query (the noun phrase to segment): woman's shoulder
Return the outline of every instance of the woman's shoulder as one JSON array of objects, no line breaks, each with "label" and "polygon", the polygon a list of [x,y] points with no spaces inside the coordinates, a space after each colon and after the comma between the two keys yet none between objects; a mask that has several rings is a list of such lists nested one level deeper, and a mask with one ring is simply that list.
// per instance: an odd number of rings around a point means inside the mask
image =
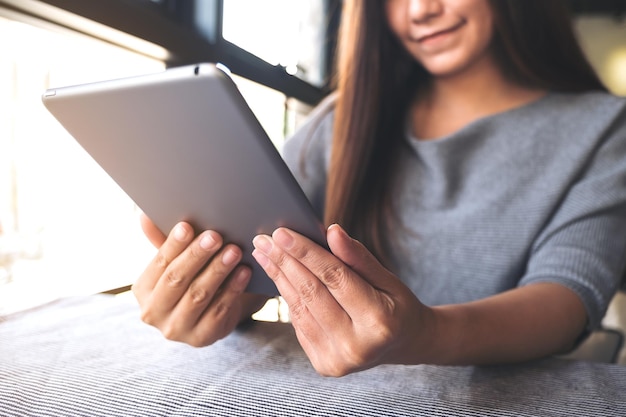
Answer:
[{"label": "woman's shoulder", "polygon": [[333,118],[336,98],[334,94],[325,98],[313,109],[304,122],[292,136],[286,140],[282,150],[282,157],[312,204],[321,219],[323,211],[326,174],[329,165],[333,126]]},{"label": "woman's shoulder", "polygon": [[586,119],[594,115],[610,113],[615,114],[623,112],[626,107],[626,97],[622,97],[603,91],[586,91],[588,92],[570,93],[554,92],[549,95],[551,99],[547,102],[552,105],[555,111],[560,112],[567,111],[573,113],[580,113]]},{"label": "woman's shoulder", "polygon": [[319,102],[308,115],[306,120],[305,125],[312,122],[328,119],[332,119],[337,100],[337,93],[333,92],[328,95]]},{"label": "woman's shoulder", "polygon": [[[304,122],[299,126],[294,134],[287,141],[287,143],[292,142],[307,142],[315,137],[317,142],[321,139],[328,139],[332,136],[334,113],[337,97],[336,93],[331,93],[320,102],[307,116]],[[326,142],[326,140],[321,141]]]},{"label": "woman's shoulder", "polygon": [[308,177],[317,175],[328,167],[333,131],[334,110],[337,99],[335,94],[331,94],[322,100],[309,114],[306,119],[298,128],[295,133],[286,140],[281,152],[284,160],[296,177]]},{"label": "woman's shoulder", "polygon": [[568,142],[589,142],[593,136],[598,140],[603,140],[626,127],[626,98],[600,91],[591,91],[576,93],[550,92],[539,105],[535,106],[526,113],[527,122],[534,121],[535,127],[554,132],[556,136],[566,138]]}]

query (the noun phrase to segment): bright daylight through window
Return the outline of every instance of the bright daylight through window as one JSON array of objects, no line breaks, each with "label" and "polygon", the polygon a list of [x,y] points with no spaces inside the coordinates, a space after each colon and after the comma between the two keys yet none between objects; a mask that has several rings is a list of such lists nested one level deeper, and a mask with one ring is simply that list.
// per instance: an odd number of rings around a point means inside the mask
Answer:
[{"label": "bright daylight through window", "polygon": [[[165,66],[162,62],[98,40],[66,30],[40,27],[0,17],[0,37],[17,41],[0,43],[0,200],[0,315],[63,296],[94,293],[132,284],[155,252],[139,228],[137,207],[43,107],[40,96],[46,88],[63,86],[161,71]],[[305,117],[310,107],[273,89],[233,75],[243,95],[277,148]],[[263,50],[273,55],[284,46],[279,44]]]},{"label": "bright daylight through window", "polygon": [[321,86],[324,82],[325,71],[324,44],[326,40],[325,29],[327,25],[324,7],[324,0],[267,0],[263,1],[253,0],[224,0],[223,23],[222,35],[226,40],[235,44],[273,65],[283,65],[289,74],[294,75],[316,86]]},{"label": "bright daylight through window", "polygon": [[0,312],[6,312],[60,296],[96,292],[128,284],[144,265],[152,252],[140,230],[135,205],[47,112],[41,103],[41,95],[46,88],[159,71],[164,68],[163,63],[106,43],[67,31],[45,29],[0,17],[0,38],[13,41],[0,43],[0,181]]}]

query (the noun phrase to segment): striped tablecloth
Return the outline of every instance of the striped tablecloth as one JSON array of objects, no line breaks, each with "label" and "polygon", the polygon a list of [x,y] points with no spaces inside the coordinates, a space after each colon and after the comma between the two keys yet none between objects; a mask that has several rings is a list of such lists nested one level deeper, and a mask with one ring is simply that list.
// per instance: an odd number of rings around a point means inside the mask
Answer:
[{"label": "striped tablecloth", "polygon": [[296,341],[291,327],[285,324],[257,323],[232,335],[210,347],[196,348],[163,339],[157,331],[139,321],[137,307],[130,297],[95,296],[60,300],[34,310],[0,318],[0,417],[82,416],[313,416],[562,416],[575,417],[626,416],[626,366],[551,359],[518,366],[491,367],[384,366],[338,379],[321,377],[315,373]]}]

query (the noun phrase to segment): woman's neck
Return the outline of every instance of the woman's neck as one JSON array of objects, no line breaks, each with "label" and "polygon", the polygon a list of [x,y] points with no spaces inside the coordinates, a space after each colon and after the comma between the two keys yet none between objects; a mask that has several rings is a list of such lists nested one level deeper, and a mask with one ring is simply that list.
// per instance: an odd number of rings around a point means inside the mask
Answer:
[{"label": "woman's neck", "polygon": [[486,59],[459,73],[440,77],[433,77],[427,88],[422,91],[416,99],[412,108],[413,134],[420,139],[434,139],[451,134],[478,119],[519,107],[536,100],[546,93],[542,90],[526,88],[508,80],[495,64]]}]

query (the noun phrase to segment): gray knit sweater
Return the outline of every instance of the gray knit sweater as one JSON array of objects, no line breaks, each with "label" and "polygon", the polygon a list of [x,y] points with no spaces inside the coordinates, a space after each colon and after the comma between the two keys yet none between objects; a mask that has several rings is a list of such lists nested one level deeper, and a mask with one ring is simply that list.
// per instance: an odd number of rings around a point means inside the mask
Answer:
[{"label": "gray knit sweater", "polygon": [[[580,296],[587,310],[591,329],[600,322],[626,265],[626,100],[601,93],[576,95],[552,93],[537,101],[519,108],[481,119],[450,135],[436,140],[422,141],[407,135],[407,146],[399,165],[402,173],[395,197],[395,209],[403,224],[390,237],[399,276],[421,301],[429,305],[459,303],[482,298],[519,286],[540,282],[561,283]],[[284,145],[283,156],[310,200],[321,215],[323,204],[333,121],[332,100],[327,100],[312,115],[307,123]]]}]

